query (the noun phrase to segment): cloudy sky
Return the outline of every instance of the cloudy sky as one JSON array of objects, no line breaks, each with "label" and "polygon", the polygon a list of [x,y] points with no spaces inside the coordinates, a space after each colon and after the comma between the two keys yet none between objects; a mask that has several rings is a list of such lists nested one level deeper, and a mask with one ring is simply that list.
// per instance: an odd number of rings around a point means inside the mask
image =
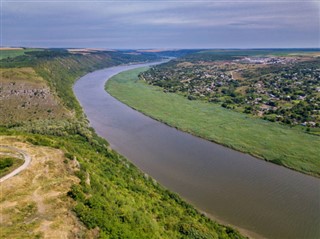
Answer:
[{"label": "cloudy sky", "polygon": [[1,46],[57,47],[90,47],[123,49],[134,48],[270,48],[319,47],[320,37],[320,2],[315,0],[245,0],[235,0],[231,1],[217,0],[194,0],[184,1],[178,0],[102,1],[77,1],[47,0],[37,1],[1,0]]}]

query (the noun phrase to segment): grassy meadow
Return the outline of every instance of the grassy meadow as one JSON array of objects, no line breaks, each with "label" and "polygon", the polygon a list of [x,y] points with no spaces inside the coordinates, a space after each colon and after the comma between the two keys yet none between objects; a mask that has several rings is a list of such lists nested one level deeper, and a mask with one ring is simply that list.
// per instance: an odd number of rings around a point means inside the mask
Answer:
[{"label": "grassy meadow", "polygon": [[320,137],[308,134],[300,130],[283,125],[253,118],[245,114],[240,113],[225,109],[218,105],[195,100],[191,101],[182,96],[172,93],[164,93],[161,88],[149,85],[138,78],[138,74],[148,68],[140,68],[120,73],[109,80],[106,86],[106,90],[112,95],[124,103],[137,110],[149,116],[181,130],[201,137],[266,160],[307,174],[320,177]]}]

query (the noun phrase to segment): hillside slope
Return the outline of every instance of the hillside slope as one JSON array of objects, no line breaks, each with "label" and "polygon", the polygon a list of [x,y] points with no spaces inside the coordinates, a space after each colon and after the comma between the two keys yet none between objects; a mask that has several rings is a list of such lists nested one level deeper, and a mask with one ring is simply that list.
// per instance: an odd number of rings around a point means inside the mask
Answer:
[{"label": "hillside slope", "polygon": [[[28,60],[24,57],[17,60],[16,65],[34,68],[37,74],[47,81],[51,91],[61,100],[63,106],[73,113],[70,118],[61,118],[49,119],[44,115],[18,125],[4,126],[0,127],[0,135],[11,135],[11,144],[18,140],[23,141],[25,146],[40,151],[33,151],[34,158],[43,157],[38,167],[42,174],[31,176],[30,172],[31,168],[19,175],[17,180],[25,175],[32,177],[36,184],[30,184],[27,192],[33,201],[28,201],[14,192],[1,199],[1,203],[9,205],[8,210],[2,211],[5,215],[0,223],[0,227],[5,228],[4,235],[24,235],[41,238],[56,232],[59,238],[64,238],[68,234],[76,238],[207,238],[243,238],[238,232],[229,227],[220,225],[212,221],[185,202],[177,195],[165,189],[149,176],[144,174],[124,158],[109,148],[107,141],[97,136],[90,128],[81,109],[72,92],[72,86],[78,77],[90,71],[115,64],[145,60],[140,56],[136,58],[120,55],[72,55],[64,52],[60,54],[46,52],[44,56],[38,58],[34,56]],[[15,59],[2,65],[15,71]],[[84,229],[72,216],[74,212],[85,227]],[[59,197],[52,197],[61,185],[66,185],[60,190]],[[42,153],[45,148],[49,153]],[[56,208],[54,214],[49,213]],[[56,177],[54,172],[59,173]]]}]

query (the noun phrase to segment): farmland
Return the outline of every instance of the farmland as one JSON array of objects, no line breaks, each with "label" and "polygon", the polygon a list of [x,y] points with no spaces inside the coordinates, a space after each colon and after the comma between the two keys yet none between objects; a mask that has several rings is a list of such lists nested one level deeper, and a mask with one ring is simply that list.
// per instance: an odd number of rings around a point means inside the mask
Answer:
[{"label": "farmland", "polygon": [[13,48],[0,48],[0,60],[7,58],[13,58],[19,56],[25,55],[26,52],[39,51],[41,51],[41,49],[33,49]]}]

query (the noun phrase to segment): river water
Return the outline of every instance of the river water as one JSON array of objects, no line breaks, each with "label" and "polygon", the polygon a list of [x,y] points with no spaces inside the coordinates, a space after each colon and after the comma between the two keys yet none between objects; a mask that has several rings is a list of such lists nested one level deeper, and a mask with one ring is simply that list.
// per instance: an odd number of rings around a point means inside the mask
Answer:
[{"label": "river water", "polygon": [[175,192],[209,216],[223,223],[235,226],[248,235],[255,238],[303,239],[320,238],[320,180],[255,158],[177,130],[154,120],[130,108],[109,95],[104,89],[105,82],[112,76],[122,71],[151,64],[141,64],[139,65],[119,66],[96,71],[88,74],[78,80],[74,87],[74,91],[88,118],[91,125],[99,135],[107,139],[111,147],[126,157],[144,172],[150,175],[167,188]]}]

